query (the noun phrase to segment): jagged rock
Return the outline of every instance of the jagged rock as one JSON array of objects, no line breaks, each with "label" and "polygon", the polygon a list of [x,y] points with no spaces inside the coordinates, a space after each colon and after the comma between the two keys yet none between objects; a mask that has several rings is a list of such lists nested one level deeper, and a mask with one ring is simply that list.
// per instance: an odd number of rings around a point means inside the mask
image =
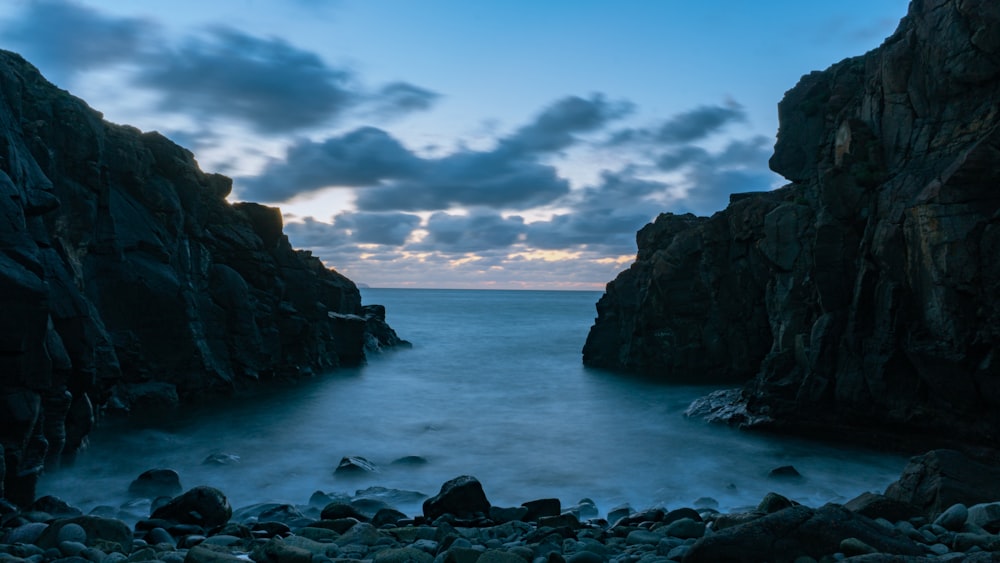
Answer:
[{"label": "jagged rock", "polygon": [[365,361],[364,351],[403,343],[384,322],[384,308],[363,309],[357,286],[306,251],[293,250],[283,232],[280,210],[252,203],[227,203],[232,181],[224,176],[201,172],[192,154],[159,134],[109,123],[82,101],[48,83],[33,66],[14,53],[0,50],[0,311],[0,442],[6,463],[0,470],[1,494],[26,507],[33,499],[35,480],[45,464],[54,465],[77,451],[94,424],[94,412],[105,407],[142,410],[212,393],[228,393],[264,379],[308,374]]},{"label": "jagged rock", "polygon": [[901,447],[926,450],[930,442],[993,445],[1000,429],[1000,259],[1000,97],[1000,14],[988,0],[914,2],[896,32],[877,49],[804,76],[779,104],[780,128],[770,167],[792,182],[779,190],[732,197],[729,207],[709,218],[664,214],[639,231],[637,261],[608,286],[582,354],[587,365],[646,373],[677,381],[696,379],[701,382],[743,381],[743,390],[700,403],[693,411],[744,426],[880,442],[890,433]]},{"label": "jagged rock", "polygon": [[361,456],[347,456],[342,458],[334,472],[337,475],[356,475],[377,472],[378,468],[374,463]]},{"label": "jagged rock", "polygon": [[488,514],[491,506],[484,492],[481,483],[473,476],[460,476],[444,483],[438,494],[425,500],[422,507],[423,513],[426,518],[433,520],[445,514],[450,514],[460,517],[473,516],[477,513]]}]

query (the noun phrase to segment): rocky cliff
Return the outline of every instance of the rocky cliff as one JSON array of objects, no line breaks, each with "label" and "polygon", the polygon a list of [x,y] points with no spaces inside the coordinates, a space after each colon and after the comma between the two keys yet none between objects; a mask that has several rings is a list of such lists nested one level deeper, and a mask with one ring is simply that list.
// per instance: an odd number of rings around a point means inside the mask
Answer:
[{"label": "rocky cliff", "polygon": [[637,261],[608,286],[584,349],[584,362],[593,366],[646,373],[672,380],[746,381],[741,391],[717,394],[693,406],[692,412],[752,427],[841,435],[889,435],[995,445],[1000,431],[1000,4],[987,0],[914,0],[896,32],[877,49],[803,77],[778,105],[780,125],[771,168],[792,182],[773,192],[735,196],[727,209],[708,218],[665,214],[639,232]]},{"label": "rocky cliff", "polygon": [[108,123],[85,103],[54,87],[17,54],[0,51],[0,399],[1,495],[20,502],[32,500],[34,480],[42,467],[76,451],[94,424],[95,415],[105,407],[148,409],[218,392],[228,392],[260,380],[302,375],[363,362],[367,348],[398,344],[399,340],[385,322],[382,307],[363,307],[355,284],[305,251],[293,250],[283,234],[280,210],[251,203],[227,204],[231,179],[201,172],[191,153],[160,135]]}]

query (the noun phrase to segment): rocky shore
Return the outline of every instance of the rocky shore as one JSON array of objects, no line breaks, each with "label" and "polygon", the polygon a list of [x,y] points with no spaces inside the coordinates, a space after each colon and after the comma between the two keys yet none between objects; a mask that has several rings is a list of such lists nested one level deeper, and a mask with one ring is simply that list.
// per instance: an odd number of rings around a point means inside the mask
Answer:
[{"label": "rocky shore", "polygon": [[[624,505],[602,512],[589,498],[567,507],[555,498],[529,500],[519,506],[503,507],[490,504],[484,486],[473,476],[461,476],[444,483],[437,495],[423,499],[422,514],[406,515],[383,500],[419,494],[411,491],[363,490],[353,496],[315,492],[306,504],[260,504],[233,509],[222,491],[201,485],[179,494],[179,477],[170,469],[151,470],[138,477],[129,488],[135,499],[123,507],[98,506],[86,514],[55,497],[41,497],[25,510],[4,502],[0,506],[0,561],[59,561],[67,563],[119,563],[127,561],[162,561],[168,563],[221,563],[251,560],[260,563],[305,563],[331,561],[368,561],[377,563],[540,563],[780,561],[860,562],[1000,561],[1000,475],[1000,471],[952,450],[936,450],[911,459],[900,478],[882,494],[866,493],[842,505],[804,506],[777,493],[769,493],[756,505],[722,514],[710,498],[699,499],[693,506],[633,508]],[[118,517],[133,513],[140,506],[149,510],[131,526]],[[794,475],[793,467],[782,471]]]}]

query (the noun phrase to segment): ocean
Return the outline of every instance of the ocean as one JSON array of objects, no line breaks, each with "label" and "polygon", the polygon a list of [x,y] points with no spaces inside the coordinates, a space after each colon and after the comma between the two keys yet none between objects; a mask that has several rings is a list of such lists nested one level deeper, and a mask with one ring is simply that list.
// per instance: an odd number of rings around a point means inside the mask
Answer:
[{"label": "ocean", "polygon": [[[154,424],[127,421],[103,422],[72,466],[49,472],[40,479],[38,495],[53,494],[88,512],[98,506],[125,507],[123,515],[143,516],[149,505],[128,499],[128,483],[148,468],[172,468],[179,472],[184,489],[206,484],[223,490],[235,508],[266,502],[305,504],[314,492],[350,494],[372,486],[435,495],[444,481],[463,474],[478,477],[492,505],[515,506],[532,499],[557,497],[565,507],[589,497],[603,515],[626,502],[634,508],[691,506],[696,502],[728,511],[755,505],[771,490],[811,506],[846,501],[865,491],[881,492],[898,477],[907,459],[891,453],[750,433],[686,418],[682,413],[692,400],[717,388],[708,386],[679,386],[587,368],[581,364],[581,349],[594,317],[598,292],[363,289],[363,302],[385,304],[389,324],[414,347],[371,356],[367,365],[188,408]],[[333,473],[343,456],[361,456],[377,464],[379,471],[350,479]],[[388,493],[391,504],[411,516],[421,513],[419,496]],[[803,478],[779,480],[767,476],[773,468],[794,465]],[[203,459],[218,452],[240,457],[238,464],[204,465]],[[393,464],[405,456],[420,456],[424,464]]]}]

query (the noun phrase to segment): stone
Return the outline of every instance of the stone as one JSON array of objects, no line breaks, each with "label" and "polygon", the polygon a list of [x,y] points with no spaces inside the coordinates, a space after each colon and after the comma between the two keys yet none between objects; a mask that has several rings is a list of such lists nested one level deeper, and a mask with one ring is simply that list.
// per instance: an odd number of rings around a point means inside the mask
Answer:
[{"label": "stone", "polygon": [[524,559],[521,557],[515,554],[496,549],[488,549],[479,556],[475,563],[524,563]]},{"label": "stone", "polygon": [[461,476],[445,482],[438,494],[424,501],[423,506],[423,515],[428,519],[433,520],[445,514],[452,514],[459,517],[475,516],[477,513],[488,514],[491,506],[480,483],[474,476]]},{"label": "stone", "polygon": [[33,511],[38,511],[47,513],[56,518],[68,518],[82,515],[82,511],[70,505],[61,499],[50,495],[46,495],[35,500],[32,504],[29,509]]},{"label": "stone", "polygon": [[179,474],[173,469],[160,468],[147,470],[141,474],[129,485],[128,492],[131,496],[150,498],[165,496],[174,497],[183,491]]},{"label": "stone", "polygon": [[965,524],[968,517],[968,509],[964,504],[956,503],[947,509],[935,519],[934,524],[951,531],[960,531]]},{"label": "stone", "polygon": [[344,546],[350,544],[357,544],[367,546],[374,546],[380,537],[377,529],[368,523],[358,523],[343,533],[341,537],[336,540],[337,545]]},{"label": "stone", "polygon": [[223,525],[228,522],[232,514],[232,509],[225,495],[217,489],[206,486],[195,487],[176,497],[166,504],[153,512],[152,517],[173,521],[182,524],[191,524],[206,528],[210,528]]},{"label": "stone", "polygon": [[743,524],[719,530],[696,541],[685,556],[685,563],[730,560],[738,561],[789,560],[799,556],[808,556],[816,559],[839,552],[843,540],[851,538],[873,547],[880,553],[908,556],[923,555],[923,548],[909,539],[892,535],[868,518],[857,515],[838,505],[829,504],[817,509],[801,506],[796,506],[754,519]]},{"label": "stone", "polygon": [[1000,530],[1000,503],[981,503],[968,507],[968,513],[967,522],[975,525],[990,533],[997,534]]},{"label": "stone", "polygon": [[87,515],[66,519],[55,520],[41,533],[35,543],[41,548],[46,549],[57,547],[60,541],[60,534],[65,526],[71,526],[71,531],[66,535],[79,538],[79,530],[83,529],[85,536],[84,544],[88,547],[96,547],[107,552],[114,551],[127,553],[131,550],[133,542],[133,533],[123,521]]},{"label": "stone", "polygon": [[341,459],[334,473],[339,476],[355,476],[378,471],[377,465],[361,456],[346,456]]},{"label": "stone", "polygon": [[883,518],[891,522],[905,521],[920,515],[920,509],[910,503],[890,498],[884,495],[870,492],[865,492],[844,504],[846,509],[873,519]]},{"label": "stone", "polygon": [[776,479],[801,479],[802,475],[791,465],[787,465],[785,466],[781,466],[773,469],[768,473],[768,477]]},{"label": "stone", "polygon": [[87,534],[83,527],[75,523],[66,523],[58,532],[56,538],[56,542],[75,542],[84,543],[87,539]]},{"label": "stone", "polygon": [[506,507],[490,506],[489,517],[497,523],[502,523],[525,520],[528,514],[529,510],[528,508],[523,506],[515,507]]},{"label": "stone", "polygon": [[347,518],[351,518],[361,522],[366,522],[371,520],[350,504],[336,501],[324,507],[321,513],[321,520],[338,520]]},{"label": "stone", "polygon": [[246,563],[245,559],[229,553],[226,549],[218,546],[204,545],[198,545],[189,549],[184,559],[184,563]]},{"label": "stone", "polygon": [[20,543],[25,544],[30,544],[35,543],[44,530],[50,525],[42,522],[33,522],[24,524],[10,530],[4,539],[5,543],[14,544]]},{"label": "stone", "polygon": [[421,456],[411,455],[395,459],[391,463],[391,465],[398,466],[409,466],[413,467],[426,465],[429,461],[427,459]]},{"label": "stone", "polygon": [[407,518],[407,515],[393,508],[380,508],[371,519],[371,524],[376,527],[381,527],[385,525],[394,525],[399,521]]},{"label": "stone", "polygon": [[764,514],[770,514],[793,506],[793,502],[781,495],[773,492],[770,492],[764,497],[758,505],[756,510]]},{"label": "stone", "polygon": [[528,510],[524,518],[525,521],[536,521],[541,517],[550,516],[558,516],[561,512],[561,502],[556,498],[545,498],[526,502],[520,505]]},{"label": "stone", "polygon": [[309,550],[286,543],[282,538],[272,538],[272,539],[254,549],[250,554],[250,558],[257,563],[312,563],[313,555]]},{"label": "stone", "polygon": [[656,545],[665,537],[659,533],[640,529],[629,532],[626,538],[626,545]]},{"label": "stone", "polygon": [[927,517],[935,518],[952,505],[959,503],[967,506],[1000,500],[1000,468],[979,462],[956,450],[934,450],[922,455],[911,458],[897,481],[888,486],[885,497],[913,504]]},{"label": "stone", "polygon": [[435,558],[431,555],[413,547],[405,547],[401,548],[395,548],[382,550],[376,553],[374,557],[374,563],[432,563]]},{"label": "stone", "polygon": [[689,518],[682,518],[667,525],[662,531],[668,536],[684,539],[697,539],[705,535],[706,526],[704,522],[699,521]]}]

